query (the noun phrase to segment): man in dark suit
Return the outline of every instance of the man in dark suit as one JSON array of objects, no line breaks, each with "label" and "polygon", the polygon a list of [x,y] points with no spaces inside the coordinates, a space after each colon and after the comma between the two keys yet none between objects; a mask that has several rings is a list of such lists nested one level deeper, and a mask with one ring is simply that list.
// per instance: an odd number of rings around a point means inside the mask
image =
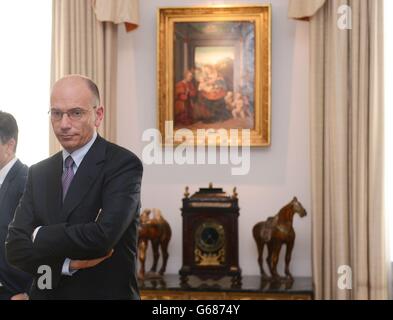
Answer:
[{"label": "man in dark suit", "polygon": [[31,299],[140,299],[136,280],[137,230],[139,219],[141,182],[143,169],[141,161],[131,152],[101,138],[96,131],[103,118],[104,111],[101,105],[97,87],[90,79],[77,75],[72,75],[60,79],[53,87],[51,97],[51,122],[56,136],[64,150],[31,167],[29,171],[26,189],[10,226],[6,243],[7,258],[12,265],[33,275],[34,281],[30,295]]},{"label": "man in dark suit", "polygon": [[16,158],[15,154],[18,140],[18,128],[16,120],[11,114],[0,111],[0,282],[2,285],[0,292],[0,300],[19,299],[26,299],[26,294],[29,290],[31,285],[31,276],[12,267],[7,263],[5,255],[5,240],[7,235],[8,227],[14,216],[15,210],[23,193],[26,184],[28,167],[22,164],[22,162]]}]

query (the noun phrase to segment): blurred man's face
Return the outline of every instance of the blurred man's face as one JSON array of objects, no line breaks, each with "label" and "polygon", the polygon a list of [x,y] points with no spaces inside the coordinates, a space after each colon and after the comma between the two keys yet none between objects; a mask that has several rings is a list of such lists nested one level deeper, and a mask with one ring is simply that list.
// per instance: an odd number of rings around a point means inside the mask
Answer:
[{"label": "blurred man's face", "polygon": [[193,74],[190,72],[189,71],[186,75],[186,80],[187,82],[191,82],[193,78]]},{"label": "blurred man's face", "polygon": [[[65,150],[71,153],[76,150],[82,147],[90,141],[95,131],[99,126],[103,118],[103,106],[95,106],[95,98],[84,79],[76,76],[60,79],[53,87],[51,98],[51,109],[52,113],[51,120],[54,132],[58,140]],[[68,112],[68,114],[63,114],[61,119],[55,119],[64,112]]]},{"label": "blurred man's face", "polygon": [[10,139],[8,142],[4,143],[3,144],[0,138],[0,170],[13,158],[15,153],[14,154],[15,141],[14,139]]}]

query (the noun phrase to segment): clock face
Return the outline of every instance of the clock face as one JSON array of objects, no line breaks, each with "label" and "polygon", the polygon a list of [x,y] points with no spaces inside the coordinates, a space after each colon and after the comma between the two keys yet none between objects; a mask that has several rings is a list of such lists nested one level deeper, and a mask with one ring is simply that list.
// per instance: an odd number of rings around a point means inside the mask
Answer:
[{"label": "clock face", "polygon": [[198,248],[203,252],[209,253],[213,253],[219,251],[224,245],[225,240],[225,236],[224,229],[222,225],[214,221],[208,221],[203,223],[196,229],[195,238],[195,242]]}]

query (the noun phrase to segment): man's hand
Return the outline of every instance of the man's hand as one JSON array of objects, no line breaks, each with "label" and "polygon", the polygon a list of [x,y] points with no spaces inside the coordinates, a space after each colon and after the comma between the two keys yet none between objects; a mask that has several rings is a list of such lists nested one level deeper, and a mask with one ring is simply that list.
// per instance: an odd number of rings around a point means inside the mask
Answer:
[{"label": "man's hand", "polygon": [[107,259],[112,256],[112,255],[114,251],[113,249],[105,256],[100,258],[89,260],[71,260],[70,265],[70,269],[71,271],[89,268],[94,267],[99,264],[103,261]]},{"label": "man's hand", "polygon": [[25,293],[19,293],[21,294],[17,294],[11,297],[10,300],[29,300],[29,298],[27,294]]}]

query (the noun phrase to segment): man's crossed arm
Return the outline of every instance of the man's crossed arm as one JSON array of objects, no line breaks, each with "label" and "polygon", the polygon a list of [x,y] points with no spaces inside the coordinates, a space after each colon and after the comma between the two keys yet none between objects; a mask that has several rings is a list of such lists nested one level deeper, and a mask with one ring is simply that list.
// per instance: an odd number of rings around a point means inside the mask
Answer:
[{"label": "man's crossed arm", "polygon": [[65,258],[71,258],[70,269],[75,270],[94,266],[111,256],[114,247],[137,214],[140,202],[140,189],[143,169],[139,160],[137,163],[128,161],[121,166],[121,170],[114,172],[106,181],[102,202],[103,208],[96,221],[83,224],[70,225],[66,223],[44,226],[40,228],[33,243],[31,236],[37,226],[35,220],[32,193],[32,179],[30,171],[25,192],[19,205],[9,229],[6,245],[7,258],[11,264],[22,270],[36,276],[39,265],[48,265],[54,268],[53,272],[60,275]]}]

